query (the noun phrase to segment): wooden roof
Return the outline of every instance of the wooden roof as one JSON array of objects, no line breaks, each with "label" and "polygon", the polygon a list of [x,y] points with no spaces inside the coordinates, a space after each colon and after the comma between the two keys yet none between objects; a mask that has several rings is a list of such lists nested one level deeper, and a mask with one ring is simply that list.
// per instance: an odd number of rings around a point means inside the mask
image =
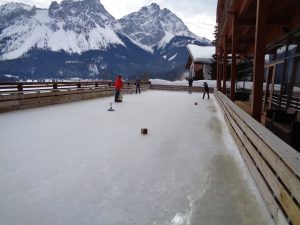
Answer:
[{"label": "wooden roof", "polygon": [[[256,8],[257,0],[219,0],[217,8],[218,37],[217,40],[217,49],[224,48],[225,36],[227,41],[228,51],[231,51],[232,21],[234,13],[238,17],[237,28],[238,39],[237,42],[237,54],[245,54],[252,55],[254,51],[256,15]],[[262,0],[268,2],[268,9],[265,13],[267,14],[267,25],[265,38],[267,49],[271,49],[273,45],[288,35],[288,33],[294,32],[300,29],[300,7],[299,0]]]}]

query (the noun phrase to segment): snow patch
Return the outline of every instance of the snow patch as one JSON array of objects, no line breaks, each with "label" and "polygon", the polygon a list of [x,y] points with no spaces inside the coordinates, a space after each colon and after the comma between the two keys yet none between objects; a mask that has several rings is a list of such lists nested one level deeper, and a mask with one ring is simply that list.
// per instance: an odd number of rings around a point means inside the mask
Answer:
[{"label": "snow patch", "polygon": [[132,39],[133,38],[128,37],[134,44],[148,52],[153,54],[154,53],[154,49],[150,46],[144,45],[137,41]]},{"label": "snow patch", "polygon": [[175,35],[169,32],[165,31],[165,35],[158,44],[158,48],[160,49],[165,47],[167,43],[169,43],[175,36]]},{"label": "snow patch", "polygon": [[174,59],[177,55],[177,52],[176,54],[169,58],[168,61],[170,61]]}]

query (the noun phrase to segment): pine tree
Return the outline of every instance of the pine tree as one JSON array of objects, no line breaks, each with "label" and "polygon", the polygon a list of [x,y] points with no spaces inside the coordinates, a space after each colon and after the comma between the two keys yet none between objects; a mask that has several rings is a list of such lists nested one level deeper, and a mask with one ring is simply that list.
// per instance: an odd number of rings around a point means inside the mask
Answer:
[{"label": "pine tree", "polygon": [[217,69],[217,58],[216,54],[214,54],[212,59],[209,61],[211,61],[210,66],[208,73],[210,76],[211,74],[211,79],[214,80],[216,79]]},{"label": "pine tree", "polygon": [[[217,76],[216,77],[217,73],[217,58],[216,54],[214,54],[212,60],[211,58],[210,68],[208,72],[208,73],[211,77],[212,80],[215,80]],[[214,34],[215,40],[212,41],[212,45],[216,46],[216,42],[218,31],[218,27],[219,26],[215,25],[215,29]]]}]

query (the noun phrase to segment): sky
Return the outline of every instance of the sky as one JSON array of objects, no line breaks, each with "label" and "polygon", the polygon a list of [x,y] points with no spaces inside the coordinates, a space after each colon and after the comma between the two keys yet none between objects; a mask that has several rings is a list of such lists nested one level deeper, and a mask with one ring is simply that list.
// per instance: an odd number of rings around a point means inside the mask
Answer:
[{"label": "sky", "polygon": [[[117,19],[118,19],[132,12],[137,11],[144,6],[149,5],[153,2],[159,4],[162,9],[167,8],[177,15],[188,27],[192,32],[201,37],[205,37],[211,40],[215,39],[214,38],[213,33],[216,19],[215,19],[217,0],[125,0],[101,0],[101,2],[109,13],[113,15]],[[37,7],[48,8],[52,0],[0,0],[0,5],[10,1],[18,2],[22,2],[26,4],[32,5],[36,5]],[[62,2],[59,0],[57,0],[57,2]]]}]

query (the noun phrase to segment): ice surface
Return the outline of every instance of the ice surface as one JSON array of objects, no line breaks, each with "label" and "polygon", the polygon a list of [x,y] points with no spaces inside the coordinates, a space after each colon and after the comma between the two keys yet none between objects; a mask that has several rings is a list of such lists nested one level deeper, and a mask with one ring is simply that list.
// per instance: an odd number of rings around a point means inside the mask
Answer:
[{"label": "ice surface", "polygon": [[[11,225],[71,225],[133,225],[177,225],[182,224],[213,225],[260,225],[273,223],[227,129],[214,98],[202,100],[202,93],[188,94],[184,92],[148,91],[138,95],[125,95],[122,103],[113,105],[115,112],[108,112],[109,104],[113,97],[57,105],[0,114],[0,197],[0,224]],[[148,128],[149,135],[140,135],[140,128]]]}]

